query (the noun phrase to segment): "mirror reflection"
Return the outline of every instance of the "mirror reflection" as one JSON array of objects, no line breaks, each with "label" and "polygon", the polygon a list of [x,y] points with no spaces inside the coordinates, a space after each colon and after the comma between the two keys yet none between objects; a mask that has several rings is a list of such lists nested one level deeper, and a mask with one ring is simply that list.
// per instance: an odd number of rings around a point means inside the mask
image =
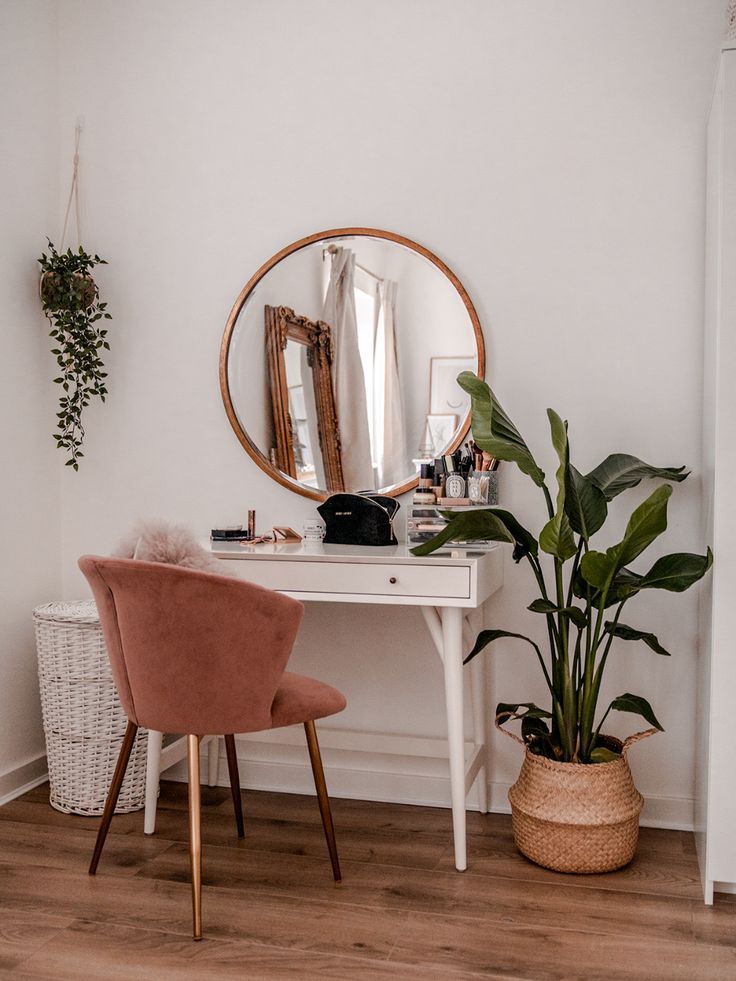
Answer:
[{"label": "mirror reflection", "polygon": [[430,253],[390,233],[373,232],[369,234],[327,234],[306,240],[270,262],[248,285],[234,307],[223,342],[222,379],[226,408],[239,439],[259,464],[281,482],[316,498],[337,491],[377,490],[399,493],[411,485],[421,462],[453,449],[467,430],[469,401],[455,381],[460,370],[484,371],[482,341],[474,309],[457,279]]}]

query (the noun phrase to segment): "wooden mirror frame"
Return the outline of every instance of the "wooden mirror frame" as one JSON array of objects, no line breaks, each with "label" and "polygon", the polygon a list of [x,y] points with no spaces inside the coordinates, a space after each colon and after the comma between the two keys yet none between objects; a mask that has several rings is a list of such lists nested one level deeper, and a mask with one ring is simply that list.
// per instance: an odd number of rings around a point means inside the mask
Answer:
[{"label": "wooden mirror frame", "polygon": [[265,306],[266,346],[276,444],[276,464],[281,472],[298,479],[294,449],[294,428],[289,409],[288,383],[284,353],[289,339],[307,348],[307,360],[312,372],[317,418],[318,435],[328,493],[344,491],[340,438],[332,380],[332,327],[323,321],[312,321],[305,317],[296,315],[292,308]]},{"label": "wooden mirror frame", "polygon": [[[354,236],[365,236],[394,242],[415,252],[427,259],[447,277],[458,293],[469,315],[476,342],[478,364],[477,373],[480,378],[485,378],[485,346],[478,316],[474,306],[461,282],[445,263],[423,246],[403,236],[388,231],[364,227],[331,228],[303,238],[283,248],[260,267],[246,284],[236,300],[228,317],[221,344],[219,369],[221,391],[227,417],[240,443],[259,468],[283,486],[303,496],[319,501],[325,500],[332,492],[314,488],[302,484],[294,477],[278,469],[252,441],[238,420],[231,394],[227,368],[231,343],[238,318],[252,291],[271,269],[286,257],[317,242]],[[396,497],[415,488],[419,477],[415,475],[400,483],[380,490],[386,496]],[[470,412],[447,451],[452,452],[462,444],[470,429]]]}]

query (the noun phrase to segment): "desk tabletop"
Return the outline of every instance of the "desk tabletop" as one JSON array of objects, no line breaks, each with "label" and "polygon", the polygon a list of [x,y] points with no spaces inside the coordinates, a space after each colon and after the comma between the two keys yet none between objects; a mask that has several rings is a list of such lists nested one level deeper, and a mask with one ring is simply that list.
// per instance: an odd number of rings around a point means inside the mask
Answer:
[{"label": "desk tabletop", "polygon": [[413,565],[436,564],[465,567],[475,565],[496,552],[498,545],[486,547],[482,550],[471,548],[443,548],[428,556],[418,557],[413,555],[408,545],[382,546],[327,545],[320,542],[303,541],[298,543],[267,543],[256,545],[242,544],[238,542],[209,542],[211,552],[216,558],[238,560],[274,560],[285,559],[309,562],[337,563],[341,562],[375,564],[400,564]]}]

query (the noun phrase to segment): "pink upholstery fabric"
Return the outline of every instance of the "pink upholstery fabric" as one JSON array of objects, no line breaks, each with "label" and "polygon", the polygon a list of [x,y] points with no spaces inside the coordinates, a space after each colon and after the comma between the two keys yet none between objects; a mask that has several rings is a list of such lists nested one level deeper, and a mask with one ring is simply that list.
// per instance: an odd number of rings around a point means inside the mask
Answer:
[{"label": "pink upholstery fabric", "polygon": [[303,614],[302,603],[245,581],[158,563],[84,556],[78,562],[92,589],[101,621],[114,677],[125,712],[134,723],[159,731],[200,734],[225,734],[255,731],[321,718],[343,709],[346,701],[338,691],[310,678],[284,672]]}]

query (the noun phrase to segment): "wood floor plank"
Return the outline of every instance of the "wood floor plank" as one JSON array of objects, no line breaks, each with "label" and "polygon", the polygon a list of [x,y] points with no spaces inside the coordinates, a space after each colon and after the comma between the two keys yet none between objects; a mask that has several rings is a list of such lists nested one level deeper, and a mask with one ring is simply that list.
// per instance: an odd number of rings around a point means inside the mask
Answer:
[{"label": "wood floor plank", "polygon": [[[473,976],[456,968],[431,969],[406,965],[371,962],[335,955],[306,953],[271,946],[206,939],[196,944],[189,939],[141,929],[79,921],[47,943],[23,963],[13,976],[18,979],[51,979],[69,981],[85,976],[100,981],[134,978],[138,981],[160,981],[167,978],[185,979],[246,978],[250,981],[300,978],[315,981],[322,978],[357,981],[361,979],[418,981],[422,978],[446,978],[458,981]],[[84,976],[80,971],[80,964],[84,964]]]},{"label": "wood floor plank", "polygon": [[[3,862],[19,866],[40,866],[86,870],[92,856],[96,832],[67,832],[60,834],[58,830],[34,826],[18,822],[0,821],[0,853]],[[146,861],[167,850],[173,844],[167,840],[144,837],[127,837],[109,833],[106,841],[102,861],[107,869],[123,875],[134,875]]]},{"label": "wood floor plank", "polygon": [[585,933],[575,929],[575,920],[562,916],[560,920],[562,927],[513,927],[498,923],[484,928],[478,921],[455,917],[450,919],[430,914],[411,913],[405,936],[392,953],[391,959],[415,965],[459,967],[471,973],[521,977],[538,981],[626,981],[722,981],[736,977],[736,951],[724,948],[705,950],[693,942],[680,942],[664,939]]},{"label": "wood floor plank", "polygon": [[[564,882],[569,885],[628,893],[641,893],[702,900],[702,888],[695,854],[687,852],[677,844],[670,848],[651,848],[648,843],[652,839],[645,835],[640,843],[634,859],[630,865],[614,873],[579,875],[554,872],[535,865],[518,852],[512,842],[506,847],[500,847],[495,839],[476,837],[468,845],[470,874],[479,876],[504,877],[540,882]],[[437,867],[449,871],[454,867],[452,852],[446,852]]]},{"label": "wood floor plank", "polygon": [[[693,939],[691,919],[692,906],[689,901],[636,893],[631,894],[566,886],[564,876],[554,883],[517,880],[510,878],[491,879],[466,873],[400,869],[368,863],[343,863],[343,881],[338,889],[325,889],[323,865],[302,857],[280,856],[278,860],[264,854],[212,847],[205,854],[205,882],[212,887],[255,897],[287,891],[302,898],[305,904],[315,900],[373,908],[380,914],[420,911],[470,917],[509,924],[554,927],[561,921],[575,923],[579,930],[654,938]],[[188,874],[186,846],[175,845],[140,868],[139,877],[185,882]]]},{"label": "wood floor plank", "polygon": [[16,910],[14,911],[4,911],[0,919],[0,974],[7,973],[11,974],[41,946],[71,925],[73,919],[66,915],[28,913]]}]

